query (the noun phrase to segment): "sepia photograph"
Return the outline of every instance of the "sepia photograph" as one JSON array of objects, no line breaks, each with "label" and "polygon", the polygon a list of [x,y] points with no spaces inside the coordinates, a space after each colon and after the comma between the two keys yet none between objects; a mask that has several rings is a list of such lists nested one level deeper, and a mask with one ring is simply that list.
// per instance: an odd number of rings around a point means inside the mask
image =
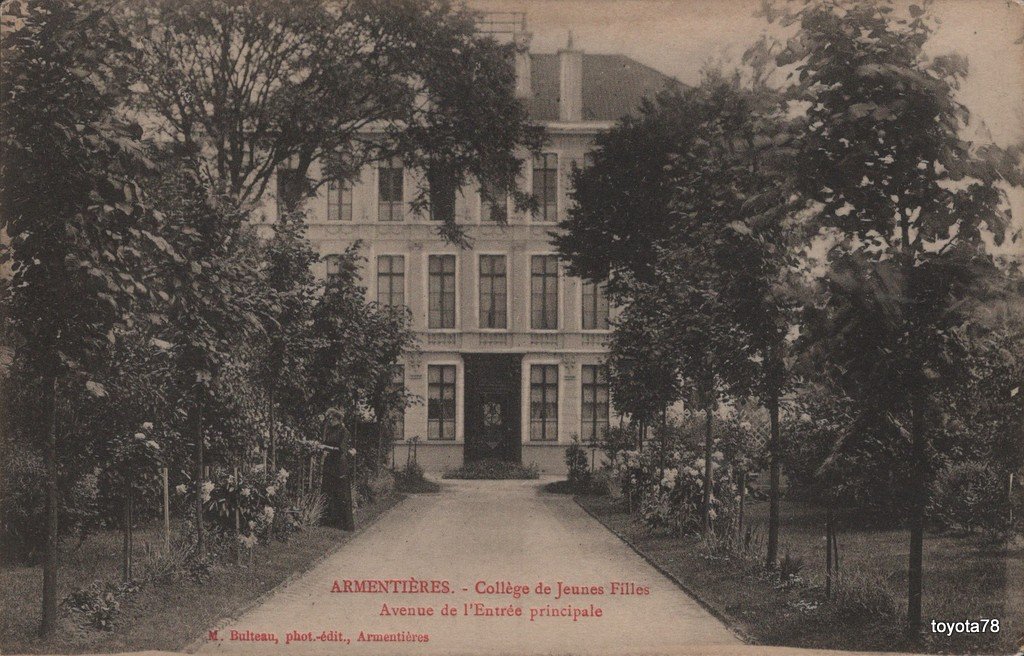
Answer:
[{"label": "sepia photograph", "polygon": [[1024,0],[0,0],[0,654],[607,655],[1024,654]]}]

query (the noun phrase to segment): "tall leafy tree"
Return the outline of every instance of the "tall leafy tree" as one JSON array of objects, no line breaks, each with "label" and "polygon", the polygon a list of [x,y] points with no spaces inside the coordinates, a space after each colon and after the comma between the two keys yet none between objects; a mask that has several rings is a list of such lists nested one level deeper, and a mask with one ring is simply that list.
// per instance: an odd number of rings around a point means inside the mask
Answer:
[{"label": "tall leafy tree", "polygon": [[394,371],[393,366],[403,352],[413,344],[413,335],[408,326],[407,309],[382,306],[376,302],[366,303],[366,289],[358,284],[361,245],[356,243],[340,256],[339,271],[328,283],[313,312],[314,343],[310,367],[310,378],[316,383],[310,386],[308,407],[317,416],[332,410],[341,413],[347,425],[354,425],[361,409],[374,410],[381,405],[381,391],[391,385]]},{"label": "tall leafy tree", "polygon": [[104,394],[101,382],[93,379],[102,343],[115,338],[112,329],[125,320],[131,298],[147,291],[138,276],[140,224],[146,213],[135,180],[150,167],[140,146],[141,129],[123,118],[120,108],[126,91],[120,70],[131,48],[124,29],[104,2],[84,5],[56,0],[40,0],[6,5],[4,10],[16,13],[5,32],[0,67],[0,195],[0,226],[10,238],[2,257],[11,269],[12,283],[6,287],[5,307],[16,335],[16,357],[29,377],[25,382],[36,390],[38,409],[35,436],[46,460],[47,533],[43,572],[42,634],[51,634],[56,625],[60,498],[57,490],[63,419],[54,407],[67,388],[86,385],[93,394]]},{"label": "tall leafy tree", "polygon": [[332,179],[351,180],[365,162],[396,156],[427,174],[412,204],[439,220],[442,232],[454,239],[454,192],[471,177],[501,186],[525,209],[530,198],[516,189],[515,181],[523,166],[516,150],[539,147],[542,134],[528,124],[526,110],[514,95],[513,47],[476,33],[476,14],[448,0],[362,0],[333,4],[317,0],[236,2],[232,0],[168,0],[156,3],[132,5],[140,37],[148,41],[140,69],[143,86],[137,106],[153,119],[162,135],[199,153],[201,174],[211,186],[242,204],[259,202],[280,167],[290,168],[293,184],[284,204],[295,206],[306,193]]},{"label": "tall leafy tree", "polygon": [[968,109],[957,101],[958,82],[967,74],[967,62],[956,54],[927,58],[922,49],[932,29],[927,8],[915,4],[899,12],[889,2],[863,1],[836,6],[828,2],[809,2],[794,15],[800,27],[779,63],[794,64],[798,75],[793,95],[809,108],[799,156],[795,161],[801,192],[821,204],[817,219],[831,240],[827,303],[834,318],[830,357],[838,382],[873,420],[891,425],[904,437],[911,469],[909,525],[908,634],[917,640],[921,625],[924,529],[934,430],[941,417],[933,402],[939,390],[956,382],[964,347],[958,327],[968,320],[965,301],[977,295],[999,271],[986,246],[988,236],[997,244],[1004,240],[1010,215],[996,176],[1019,181],[1019,171],[997,171],[993,161],[960,136],[969,119]]},{"label": "tall leafy tree", "polygon": [[614,128],[598,136],[587,166],[573,171],[569,212],[552,240],[571,273],[589,280],[603,282],[623,310],[612,337],[609,370],[613,401],[619,410],[632,416],[642,426],[648,425],[685,394],[680,381],[678,342],[657,295],[659,281],[654,263],[671,232],[673,222],[671,182],[665,173],[679,152],[698,136],[691,119],[698,105],[693,90],[665,89],[653,99],[644,99],[635,115],[624,116]]},{"label": "tall leafy tree", "polygon": [[[265,282],[270,302],[266,310],[267,338],[261,353],[259,374],[266,394],[268,429],[268,454],[271,465],[276,465],[278,425],[289,420],[302,422],[303,418],[301,408],[306,397],[305,386],[315,383],[306,377],[313,345],[312,313],[323,286],[313,273],[313,266],[319,258],[306,237],[305,225],[300,214],[289,213],[271,227],[272,233],[262,247],[265,260]],[[279,413],[288,413],[282,418]]]},{"label": "tall leafy tree", "polygon": [[773,569],[778,556],[782,461],[784,452],[780,421],[780,401],[792,382],[790,372],[794,359],[789,349],[796,329],[796,315],[803,303],[796,256],[805,231],[799,223],[802,198],[794,192],[792,169],[796,124],[787,118],[784,98],[764,85],[762,74],[746,80],[737,72],[729,76],[710,71],[700,88],[703,110],[696,122],[701,136],[680,152],[671,174],[675,184],[673,200],[679,220],[674,227],[670,246],[657,265],[666,283],[664,288],[682,300],[680,334],[699,329],[695,362],[700,370],[717,375],[737,398],[756,397],[764,406],[770,418],[769,463],[770,495],[766,564]]},{"label": "tall leafy tree", "polygon": [[223,394],[214,394],[225,382],[218,378],[226,363],[239,356],[247,340],[264,335],[266,316],[274,301],[267,298],[264,269],[254,228],[245,221],[247,214],[235,206],[234,199],[211,192],[187,157],[164,152],[160,177],[148,188],[159,212],[153,224],[153,242],[160,254],[149,263],[152,276],[159,281],[159,294],[163,302],[148,316],[161,343],[171,354],[178,377],[179,403],[187,415],[181,432],[193,445],[197,550],[201,558],[205,555],[201,490],[204,477],[204,461],[209,420],[225,409],[218,399],[232,401]]},{"label": "tall leafy tree", "polygon": [[597,136],[589,165],[573,172],[570,194],[573,201],[567,209],[567,218],[560,224],[561,232],[552,239],[571,274],[595,281],[607,280],[611,294],[627,298],[634,281],[645,284],[653,283],[656,247],[668,237],[674,220],[671,207],[673,185],[665,173],[681,149],[685,149],[698,135],[693,118],[697,110],[697,98],[693,91],[665,90],[654,99],[643,101],[635,115],[626,115],[614,128]]},{"label": "tall leafy tree", "polygon": [[646,428],[658,420],[670,406],[683,396],[678,372],[677,347],[673,336],[664,332],[669,326],[658,298],[644,288],[632,290],[630,302],[615,321],[607,360],[610,389],[613,403],[619,413],[630,417],[637,425],[640,440],[644,439]]}]

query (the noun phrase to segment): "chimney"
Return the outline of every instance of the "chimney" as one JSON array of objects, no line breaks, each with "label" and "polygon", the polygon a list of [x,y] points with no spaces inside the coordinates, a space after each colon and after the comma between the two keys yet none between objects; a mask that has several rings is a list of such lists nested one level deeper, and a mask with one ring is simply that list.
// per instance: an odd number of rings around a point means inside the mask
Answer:
[{"label": "chimney", "polygon": [[529,49],[533,34],[524,30],[514,33],[514,42],[516,47],[515,60],[515,68],[516,80],[515,97],[521,99],[526,99],[532,97],[531,77],[532,73],[531,58]]},{"label": "chimney", "polygon": [[559,120],[565,122],[574,122],[582,120],[582,81],[583,55],[582,51],[574,49],[572,32],[570,30],[566,48],[558,51],[559,59]]}]

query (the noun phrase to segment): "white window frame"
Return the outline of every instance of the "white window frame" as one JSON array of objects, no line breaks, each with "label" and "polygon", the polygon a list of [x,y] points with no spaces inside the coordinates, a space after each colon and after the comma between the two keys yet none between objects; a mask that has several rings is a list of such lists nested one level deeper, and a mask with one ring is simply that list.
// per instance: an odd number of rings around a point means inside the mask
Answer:
[{"label": "white window frame", "polygon": [[584,291],[584,286],[587,281],[582,278],[578,278],[579,283],[578,306],[579,307],[580,331],[584,333],[606,334],[612,331],[611,321],[612,317],[612,305],[610,299],[607,295],[607,290],[608,280],[603,281],[606,291],[605,295],[608,302],[608,327],[604,328],[585,328],[583,319],[584,315],[583,299]]},{"label": "white window frame", "polygon": [[[565,411],[566,396],[565,379],[568,368],[559,358],[541,355],[534,357],[528,355],[523,359],[521,375],[521,396],[523,400],[521,418],[521,440],[524,445],[555,445],[564,443],[568,438],[563,429],[563,419]],[[558,371],[557,380],[557,388],[558,400],[556,414],[557,440],[533,440],[531,434],[531,367],[540,365],[556,366]]]},{"label": "white window frame", "polygon": [[[527,321],[528,331],[536,333],[556,333],[564,330],[565,324],[565,319],[563,311],[565,296],[563,266],[556,253],[548,251],[526,252],[527,277],[528,311]],[[532,320],[533,314],[532,274],[532,260],[534,256],[552,256],[556,258],[557,267],[556,271],[557,309],[556,318],[557,324],[555,328],[534,328]]]},{"label": "white window frame", "polygon": [[401,256],[403,259],[403,296],[405,300],[404,307],[410,308],[409,288],[410,268],[410,254],[401,252],[377,252],[372,254],[373,270],[373,294],[372,299],[376,302],[379,298],[379,283],[378,258],[383,256],[390,257]]},{"label": "white window frame", "polygon": [[[453,333],[461,331],[461,290],[460,281],[462,273],[461,268],[461,259],[458,253],[443,251],[426,253],[423,260],[424,286],[424,297],[425,302],[424,313],[424,322],[425,330],[434,333]],[[429,265],[431,256],[446,256],[453,256],[455,260],[455,291],[454,324],[452,328],[431,328],[429,323],[430,315],[430,274]]]},{"label": "white window frame", "polygon": [[[512,258],[509,253],[501,252],[474,252],[474,261],[476,286],[475,306],[478,330],[485,332],[502,333],[509,333],[512,320],[511,308]],[[481,280],[480,259],[484,256],[499,256],[505,258],[505,328],[491,328],[480,325],[480,310]]]},{"label": "white window frame", "polygon": [[[553,220],[546,220],[542,218],[540,214],[528,213],[530,218],[530,223],[541,225],[554,225],[558,223],[560,219],[562,207],[562,193],[561,168],[563,155],[560,151],[554,150],[540,152],[540,155],[555,155],[555,215]],[[530,157],[529,164],[530,179],[529,184],[529,191],[533,194],[534,186],[534,157]]]}]

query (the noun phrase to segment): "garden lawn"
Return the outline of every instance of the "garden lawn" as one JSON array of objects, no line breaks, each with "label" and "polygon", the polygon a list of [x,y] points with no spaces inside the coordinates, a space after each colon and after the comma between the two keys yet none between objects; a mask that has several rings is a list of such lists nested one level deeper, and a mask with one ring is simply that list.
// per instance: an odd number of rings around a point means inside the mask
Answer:
[{"label": "garden lawn", "polygon": [[[803,560],[800,575],[808,584],[783,589],[766,577],[746,573],[733,561],[708,558],[695,536],[673,537],[653,535],[634,523],[619,503],[605,497],[578,497],[579,503],[612,530],[618,533],[662,569],[672,574],[721,617],[743,631],[757,644],[857,650],[915,650],[902,637],[900,623],[905,613],[908,531],[876,525],[847,516],[840,520],[838,540],[843,571],[878,582],[877,590],[899,609],[900,618],[871,616],[848,606],[841,608],[823,602],[825,556],[824,509],[805,502],[783,501],[780,554]],[[924,613],[927,635],[922,649],[937,653],[1015,653],[1024,640],[1024,549],[1021,545],[1008,549],[991,547],[974,538],[928,534],[925,541],[925,568]],[[931,621],[975,620],[980,618],[999,619],[1001,627],[999,634],[948,636],[931,634]],[[767,520],[767,502],[751,502],[747,516],[762,537]]]},{"label": "garden lawn", "polygon": [[[289,535],[287,542],[275,541],[271,546],[259,545],[254,550],[252,567],[227,565],[214,568],[210,579],[202,584],[183,579],[167,583],[147,583],[137,593],[126,596],[112,630],[105,631],[79,626],[71,615],[63,609],[56,636],[45,641],[36,637],[40,619],[41,567],[2,567],[0,575],[0,653],[65,653],[158,650],[181,650],[222,618],[234,615],[294,574],[305,571],[319,559],[345,543],[352,534],[326,527],[316,527]],[[59,582],[61,599],[77,587],[84,587],[93,581],[120,581],[121,532],[105,531],[90,536],[79,548],[69,539],[64,546]],[[137,562],[141,567],[146,560],[146,543],[156,550],[162,543],[162,530],[158,525],[135,530]],[[363,527],[402,499],[396,494],[356,511],[356,526]]]}]

